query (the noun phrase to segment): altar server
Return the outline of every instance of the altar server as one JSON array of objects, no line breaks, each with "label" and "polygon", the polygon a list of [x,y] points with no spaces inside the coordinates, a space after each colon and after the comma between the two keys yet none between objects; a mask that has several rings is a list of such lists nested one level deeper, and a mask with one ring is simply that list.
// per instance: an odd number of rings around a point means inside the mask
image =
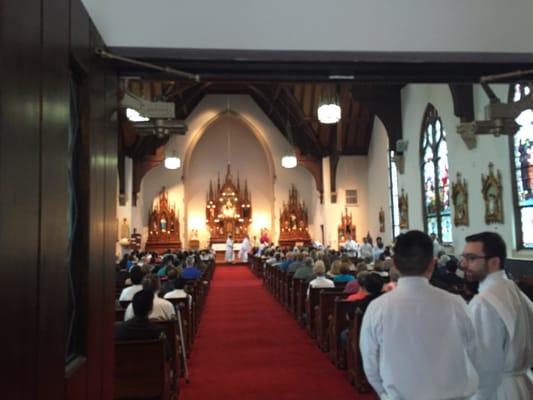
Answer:
[{"label": "altar server", "polygon": [[242,263],[243,262],[248,262],[248,254],[250,250],[250,242],[247,234],[245,236],[242,242],[239,252],[239,257]]},{"label": "altar server", "polygon": [[353,239],[351,235],[349,235],[348,239],[344,245],[344,248],[347,253],[349,257],[353,258],[357,257],[358,250],[358,246],[357,242]]},{"label": "altar server", "polygon": [[477,360],[474,327],[469,317],[466,304],[462,298],[430,285],[429,281],[434,267],[433,246],[429,236],[419,231],[411,231],[399,236],[395,246],[394,263],[401,275],[396,288],[372,301],[364,314],[360,338],[360,346],[364,369],[369,382],[381,399],[429,400],[464,399],[474,394],[478,384],[478,379],[474,367]]},{"label": "altar server", "polygon": [[225,261],[228,262],[233,262],[234,260],[233,241],[232,236],[233,235],[229,234],[227,239],[226,244]]},{"label": "altar server", "polygon": [[480,281],[479,294],[474,297],[468,306],[478,339],[479,367],[480,384],[475,399],[492,400],[520,400],[533,399],[533,374],[531,370],[533,363],[533,304],[517,286],[514,282],[508,279],[504,270],[506,255],[506,245],[502,238],[495,232],[484,232],[466,237],[466,242],[461,261],[461,267],[465,272],[465,277],[470,281]]}]

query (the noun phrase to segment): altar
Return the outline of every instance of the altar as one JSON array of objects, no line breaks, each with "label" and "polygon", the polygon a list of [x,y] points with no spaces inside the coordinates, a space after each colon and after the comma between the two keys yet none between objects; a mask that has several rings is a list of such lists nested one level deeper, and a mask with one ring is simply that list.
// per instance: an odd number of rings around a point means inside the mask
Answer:
[{"label": "altar", "polygon": [[301,245],[306,246],[311,244],[311,239],[308,230],[308,219],[307,208],[304,202],[299,202],[298,197],[298,193],[294,185],[293,185],[289,191],[289,200],[288,204],[284,202],[282,211],[280,217],[280,231],[279,245],[283,247],[293,247],[296,245]]},{"label": "altar", "polygon": [[222,244],[225,252],[225,245],[228,235],[232,235],[234,243],[241,242],[248,234],[248,229],[252,219],[251,195],[248,190],[246,179],[242,191],[239,176],[235,183],[228,163],[225,179],[221,185],[219,176],[215,188],[212,181],[209,182],[209,188],[206,201],[206,221],[208,229],[210,233],[210,244]]},{"label": "altar", "polygon": [[[215,259],[216,263],[224,263],[225,261],[226,244],[224,243],[214,243],[211,247],[215,252]],[[234,251],[234,261],[236,262],[240,262],[238,255],[239,252],[241,247],[241,243],[234,243],[233,247]]]},{"label": "altar", "polygon": [[144,251],[155,251],[159,253],[163,253],[169,250],[175,251],[181,249],[181,242],[179,238],[179,220],[175,210],[175,206],[170,207],[168,201],[168,193],[164,186],[159,195],[159,200],[158,205],[153,208],[149,216],[148,237]]}]

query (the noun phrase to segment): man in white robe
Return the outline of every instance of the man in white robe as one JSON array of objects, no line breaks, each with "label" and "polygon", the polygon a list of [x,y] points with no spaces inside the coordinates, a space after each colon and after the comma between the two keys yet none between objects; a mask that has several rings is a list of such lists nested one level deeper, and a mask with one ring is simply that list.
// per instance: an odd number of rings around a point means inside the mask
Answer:
[{"label": "man in white robe", "polygon": [[242,262],[247,263],[248,261],[248,254],[250,250],[250,242],[247,235],[246,235],[243,240],[239,251],[239,257],[241,261]]},{"label": "man in white robe", "polygon": [[474,400],[526,400],[533,399],[533,374],[531,370],[533,363],[533,304],[517,286],[514,282],[508,279],[504,270],[506,254],[506,245],[502,238],[494,232],[484,232],[466,237],[466,242],[461,261],[461,267],[465,272],[465,277],[470,281],[480,281],[479,294],[474,297],[469,305],[470,314],[477,334],[479,362],[478,373],[481,380]]},{"label": "man in white robe", "polygon": [[373,248],[366,237],[364,238],[363,239],[363,243],[359,248],[359,257],[365,259],[369,259],[371,263],[373,259]]},{"label": "man in white robe", "polygon": [[444,291],[428,284],[435,265],[432,242],[428,235],[419,231],[411,231],[399,236],[395,246],[394,263],[401,275],[396,288],[372,301],[364,314],[360,336],[360,349],[367,379],[381,399],[408,400],[441,400],[464,399],[474,394],[478,381],[474,366],[476,359],[476,349],[475,332],[464,301],[461,297]]},{"label": "man in white robe", "polygon": [[358,253],[358,246],[357,242],[353,239],[351,235],[349,235],[348,240],[345,242],[344,247],[345,251],[346,251],[348,256],[352,258],[353,258],[357,257]]},{"label": "man in white robe", "polygon": [[234,257],[233,242],[232,235],[230,234],[227,239],[226,244],[225,261],[228,262],[232,263],[234,261]]}]

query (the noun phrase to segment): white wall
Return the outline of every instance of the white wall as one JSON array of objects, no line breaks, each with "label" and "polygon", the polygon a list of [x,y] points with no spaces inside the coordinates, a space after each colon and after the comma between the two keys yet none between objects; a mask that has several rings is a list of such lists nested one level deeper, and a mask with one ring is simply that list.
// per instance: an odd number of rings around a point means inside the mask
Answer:
[{"label": "white wall", "polygon": [[[249,96],[210,95],[205,97],[193,111],[186,122],[189,128],[186,135],[173,137],[169,146],[175,146],[182,161],[182,168],[177,171],[168,171],[161,165],[148,172],[143,179],[137,207],[133,209],[133,227],[141,227],[145,240],[147,233],[148,214],[162,186],[166,186],[169,191],[169,203],[176,203],[180,217],[180,238],[185,246],[187,242],[187,236],[199,215],[204,215],[205,195],[210,179],[216,180],[217,171],[221,171],[221,181],[224,177],[227,157],[227,131],[231,130],[233,139],[230,140],[232,170],[235,178],[239,170],[242,184],[247,176],[252,196],[253,219],[266,224],[272,234],[272,239],[277,241],[279,229],[279,215],[283,201],[288,201],[288,191],[293,183],[298,190],[301,198],[308,205],[309,226],[311,237],[320,238],[320,226],[323,222],[318,193],[314,179],[309,172],[300,166],[290,170],[280,168],[280,158],[290,149],[290,145],[268,118]],[[202,240],[207,240],[207,233],[199,231]],[[228,102],[232,115],[227,115]],[[252,232],[258,231],[259,227],[253,226]]]},{"label": "white wall", "polygon": [[[389,142],[386,130],[380,119],[376,117],[374,121],[373,131],[369,148],[368,159],[368,229],[371,235],[374,239],[378,236],[382,237],[385,243],[391,243],[393,234],[392,227],[390,201],[388,159]],[[385,232],[379,232],[379,215],[380,209],[383,209],[385,217]]]},{"label": "white wall", "polygon": [[335,0],[327,2],[320,0],[295,1],[273,0],[266,2],[242,0],[230,0],[222,2],[203,0],[189,1],[103,0],[82,0],[107,44],[111,46],[150,47],[169,48],[279,50],[299,50],[322,51],[326,50],[383,52],[422,51],[530,53],[532,49],[533,26],[531,19],[533,4],[530,0],[480,0],[458,1],[420,0],[391,1]]},{"label": "white wall", "polygon": [[[420,134],[423,115],[428,102],[432,103],[438,111],[447,135],[449,154],[450,180],[455,183],[457,171],[461,173],[468,183],[470,223],[470,227],[453,227],[453,244],[456,252],[460,252],[464,244],[464,239],[467,235],[485,230],[496,231],[502,235],[510,249],[515,248],[513,210],[509,147],[507,137],[495,137],[491,135],[478,136],[476,148],[470,151],[455,130],[460,121],[454,115],[451,94],[448,85],[408,85],[402,91],[402,113],[404,138],[409,141],[408,149],[405,155],[405,173],[399,176],[399,186],[409,194],[409,213],[410,229],[423,229],[423,223],[419,147]],[[504,218],[504,224],[494,224],[486,225],[484,221],[484,205],[481,192],[481,174],[488,175],[488,162],[492,162],[502,173]],[[474,98],[476,119],[480,120],[484,119],[484,107],[489,101],[479,86],[475,86]],[[507,101],[508,85],[494,85],[493,88],[502,101]]]}]

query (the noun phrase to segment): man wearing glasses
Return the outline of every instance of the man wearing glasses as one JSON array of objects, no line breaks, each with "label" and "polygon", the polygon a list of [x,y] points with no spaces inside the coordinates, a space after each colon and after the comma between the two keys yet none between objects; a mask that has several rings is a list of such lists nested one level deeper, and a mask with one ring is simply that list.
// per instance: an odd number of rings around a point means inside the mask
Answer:
[{"label": "man wearing glasses", "polygon": [[467,236],[464,251],[461,257],[461,267],[464,271],[467,280],[480,282],[478,295],[473,298],[468,306],[478,339],[478,372],[480,380],[475,399],[503,400],[507,399],[520,400],[528,400],[533,398],[533,374],[531,370],[533,363],[533,304],[505,274],[506,244],[497,233],[488,232]]}]

